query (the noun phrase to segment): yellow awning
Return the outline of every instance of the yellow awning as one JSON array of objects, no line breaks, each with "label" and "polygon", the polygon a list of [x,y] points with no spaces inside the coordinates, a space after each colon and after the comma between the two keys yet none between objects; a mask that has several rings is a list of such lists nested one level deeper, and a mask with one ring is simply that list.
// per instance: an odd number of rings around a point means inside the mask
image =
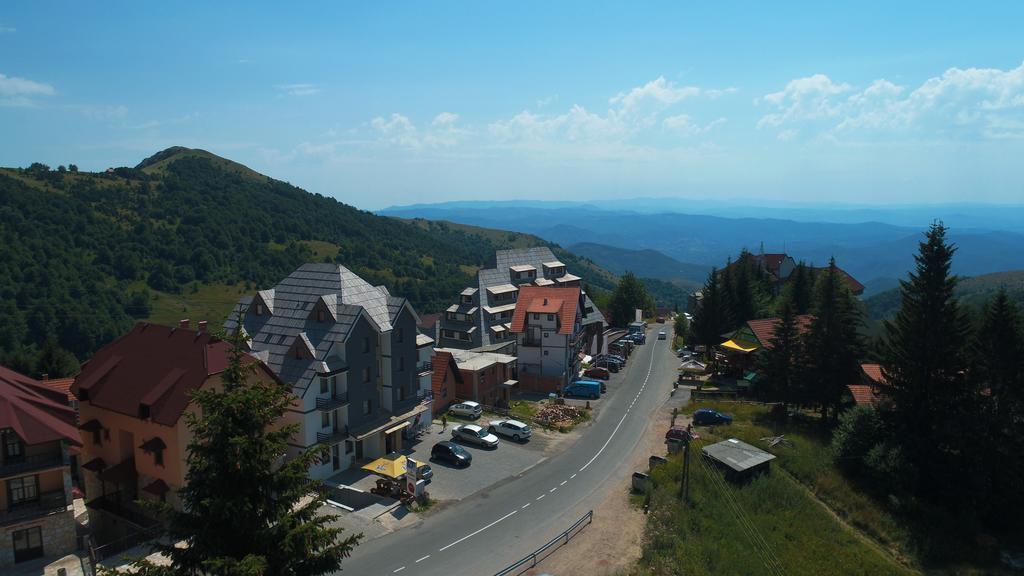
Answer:
[{"label": "yellow awning", "polygon": [[406,464],[407,459],[405,455],[395,454],[390,454],[364,465],[361,469],[389,478],[396,479],[405,474]]},{"label": "yellow awning", "polygon": [[410,425],[410,421],[405,421],[396,425],[384,430],[384,434],[390,434],[397,431],[402,429]]},{"label": "yellow awning", "polygon": [[758,349],[758,345],[740,340],[728,340],[721,344],[721,347],[745,353],[749,353]]}]

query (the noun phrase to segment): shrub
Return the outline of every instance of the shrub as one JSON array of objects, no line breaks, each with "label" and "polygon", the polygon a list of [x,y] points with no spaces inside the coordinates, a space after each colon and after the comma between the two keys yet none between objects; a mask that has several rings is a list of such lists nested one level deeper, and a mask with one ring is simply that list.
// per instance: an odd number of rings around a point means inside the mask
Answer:
[{"label": "shrub", "polygon": [[841,414],[838,427],[834,431],[831,445],[834,457],[838,466],[851,473],[860,474],[864,472],[866,456],[877,446],[883,430],[883,422],[877,410],[869,406],[857,406]]}]

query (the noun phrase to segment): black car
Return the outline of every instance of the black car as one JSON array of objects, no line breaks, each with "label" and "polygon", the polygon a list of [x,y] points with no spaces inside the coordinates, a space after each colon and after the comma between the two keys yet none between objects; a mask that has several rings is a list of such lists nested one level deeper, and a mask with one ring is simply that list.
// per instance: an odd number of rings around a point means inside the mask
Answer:
[{"label": "black car", "polygon": [[610,372],[615,373],[619,372],[621,368],[621,364],[612,360],[600,359],[594,361],[593,366],[606,368]]},{"label": "black car", "polygon": [[472,455],[461,446],[449,441],[440,441],[432,447],[431,454],[432,459],[449,462],[454,465],[462,467],[469,466],[472,460]]}]

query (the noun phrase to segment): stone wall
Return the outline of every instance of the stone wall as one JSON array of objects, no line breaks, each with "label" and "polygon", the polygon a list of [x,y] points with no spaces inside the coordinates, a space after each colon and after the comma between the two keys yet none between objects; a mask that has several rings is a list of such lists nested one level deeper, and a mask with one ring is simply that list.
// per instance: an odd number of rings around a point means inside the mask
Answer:
[{"label": "stone wall", "polygon": [[75,551],[76,547],[76,525],[72,506],[65,511],[27,520],[20,523],[0,528],[0,567],[14,565],[14,554],[12,533],[16,531],[39,526],[41,529],[44,557],[62,557]]}]

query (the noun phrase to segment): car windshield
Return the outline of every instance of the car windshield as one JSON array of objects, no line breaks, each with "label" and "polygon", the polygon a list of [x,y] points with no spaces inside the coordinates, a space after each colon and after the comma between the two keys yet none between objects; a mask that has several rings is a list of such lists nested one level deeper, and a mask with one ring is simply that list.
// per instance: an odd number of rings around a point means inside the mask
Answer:
[{"label": "car windshield", "polygon": [[477,433],[480,438],[485,438],[487,435],[488,437],[488,432],[486,430],[480,429]]},{"label": "car windshield", "polygon": [[464,455],[467,453],[465,449],[458,445],[453,445],[452,448],[452,452],[457,455]]}]

